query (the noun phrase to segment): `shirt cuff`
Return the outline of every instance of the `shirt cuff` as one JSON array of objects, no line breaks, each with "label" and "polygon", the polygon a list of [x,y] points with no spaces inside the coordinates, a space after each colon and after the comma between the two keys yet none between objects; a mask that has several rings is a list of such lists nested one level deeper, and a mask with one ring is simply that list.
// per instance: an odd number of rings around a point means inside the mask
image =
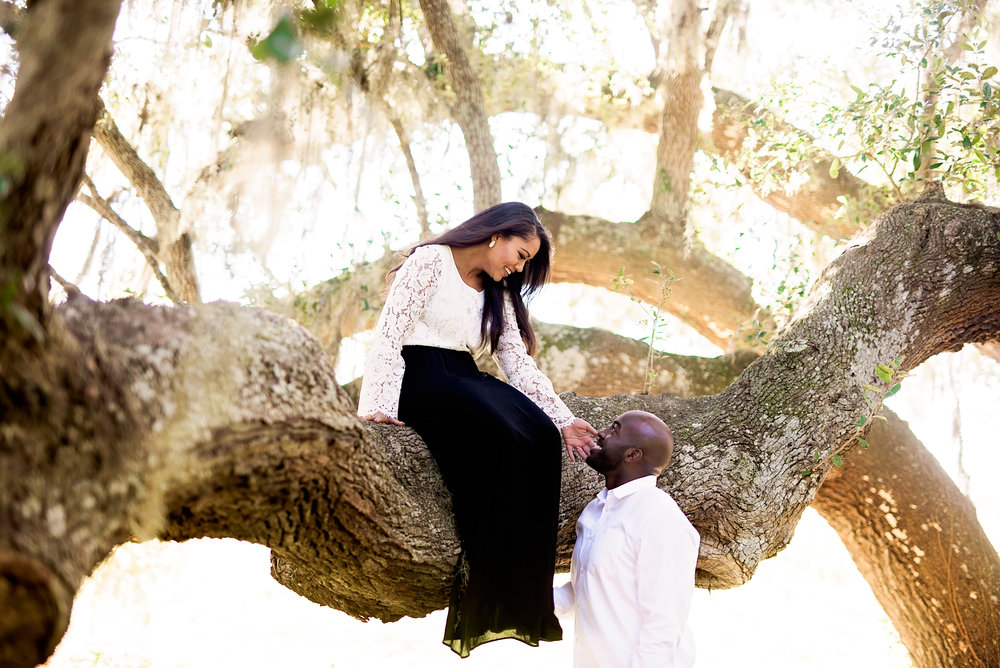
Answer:
[{"label": "shirt cuff", "polygon": [[572,610],[574,603],[574,599],[572,587],[572,583],[567,583],[553,589],[553,601],[556,614],[565,614]]}]

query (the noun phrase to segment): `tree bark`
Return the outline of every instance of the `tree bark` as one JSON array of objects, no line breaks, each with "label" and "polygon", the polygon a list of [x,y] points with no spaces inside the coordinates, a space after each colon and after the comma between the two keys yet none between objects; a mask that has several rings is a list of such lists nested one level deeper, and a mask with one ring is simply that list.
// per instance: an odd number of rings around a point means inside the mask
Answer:
[{"label": "tree bark", "polygon": [[34,5],[21,21],[20,64],[14,95],[6,108],[0,128],[0,233],[0,288],[4,294],[0,303],[0,337],[8,341],[38,338],[48,314],[48,257],[58,224],[82,176],[89,138],[97,112],[96,95],[110,59],[110,34],[119,5],[113,0],[90,0],[81,3],[52,0]]},{"label": "tree bark", "polygon": [[663,76],[660,88],[663,102],[651,203],[649,210],[650,216],[658,222],[661,232],[676,243],[683,240],[686,223],[686,213],[691,177],[698,140],[698,117],[704,102],[700,86],[704,73],[701,53],[701,10],[693,0],[685,0],[671,3],[670,25],[666,32],[669,49],[660,49],[666,60],[661,68]]},{"label": "tree bark", "polygon": [[871,448],[854,452],[820,487],[813,505],[835,529],[899,633],[917,666],[1000,666],[1000,558],[977,521],[975,508],[896,415],[885,409],[886,421],[876,421],[869,435]]},{"label": "tree bark", "polygon": [[[76,578],[82,577],[107,551],[106,544],[93,551],[94,535],[114,533],[115,523],[102,523],[99,503],[87,507],[96,525],[81,532],[81,526],[68,520],[59,489],[48,488],[50,480],[71,479],[78,473],[93,474],[96,481],[107,481],[106,471],[95,471],[96,463],[108,463],[115,476],[127,474],[122,450],[130,445],[127,415],[109,416],[107,404],[115,399],[116,387],[96,364],[68,340],[48,302],[48,257],[57,227],[80,182],[97,110],[97,94],[109,64],[111,38],[119,6],[118,0],[49,0],[32,4],[19,23],[19,68],[15,92],[0,123],[0,352],[0,455],[3,483],[0,498],[0,665],[34,665],[50,654],[66,626]],[[104,451],[94,453],[99,442]],[[77,466],[66,468],[71,458]]]},{"label": "tree bark", "polygon": [[448,59],[444,66],[445,74],[456,100],[452,113],[465,138],[473,184],[474,206],[476,212],[501,202],[501,182],[485,99],[479,77],[471,64],[455,25],[447,0],[421,0],[420,5],[435,48]]}]

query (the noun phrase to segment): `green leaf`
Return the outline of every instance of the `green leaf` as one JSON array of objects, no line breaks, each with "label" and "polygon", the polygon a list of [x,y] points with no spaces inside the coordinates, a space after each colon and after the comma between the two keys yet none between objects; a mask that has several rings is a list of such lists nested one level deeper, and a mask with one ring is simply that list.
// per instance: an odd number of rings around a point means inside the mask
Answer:
[{"label": "green leaf", "polygon": [[840,166],[841,164],[839,158],[835,158],[832,162],[829,169],[829,176],[833,179],[837,179],[839,172]]},{"label": "green leaf", "polygon": [[842,466],[843,461],[840,455],[833,455],[832,460],[833,464],[838,467]]},{"label": "green leaf", "polygon": [[901,383],[896,383],[886,394],[886,398],[890,397],[897,393],[900,389],[901,387]]},{"label": "green leaf", "polygon": [[982,79],[988,79],[994,76],[998,73],[998,68],[995,66],[989,66],[984,71],[981,76]]},{"label": "green leaf", "polygon": [[867,422],[867,416],[861,415],[855,426],[859,426],[857,427],[864,426]]},{"label": "green leaf", "polygon": [[885,382],[888,383],[892,382],[893,372],[892,368],[885,364],[880,363],[876,367],[875,372],[878,377]]},{"label": "green leaf", "polygon": [[801,476],[807,476],[811,475],[813,471],[812,470],[807,468],[800,471]]},{"label": "green leaf", "polygon": [[869,442],[865,439],[863,438],[859,438],[858,441],[861,446],[866,449],[870,447],[870,446]]},{"label": "green leaf", "polygon": [[869,390],[877,394],[881,394],[881,390],[869,384],[865,384],[864,386],[863,384],[863,389]]},{"label": "green leaf", "polygon": [[992,93],[991,87],[989,83],[984,83],[982,88],[984,97],[988,99],[991,97],[991,91]]},{"label": "green leaf", "polygon": [[264,62],[271,60],[281,63],[291,62],[303,52],[303,48],[295,33],[295,29],[292,19],[289,15],[283,15],[270,34],[251,49],[251,55],[258,60]]},{"label": "green leaf", "polygon": [[914,170],[918,170],[920,166],[921,162],[921,153],[922,153],[920,148],[914,150],[912,162]]}]

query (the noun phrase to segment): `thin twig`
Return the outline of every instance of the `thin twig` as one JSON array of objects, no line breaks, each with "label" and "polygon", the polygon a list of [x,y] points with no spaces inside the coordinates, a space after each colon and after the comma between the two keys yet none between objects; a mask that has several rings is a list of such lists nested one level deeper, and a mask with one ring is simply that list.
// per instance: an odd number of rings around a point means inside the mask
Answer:
[{"label": "thin twig", "polygon": [[93,196],[89,196],[82,193],[78,194],[77,200],[91,208],[127,236],[142,254],[159,282],[168,298],[175,303],[185,303],[172,288],[167,278],[161,270],[157,256],[159,249],[159,245],[156,239],[147,236],[132,227],[114,211],[109,202],[99,195],[93,182],[89,177],[85,177],[85,182]]},{"label": "thin twig", "polygon": [[49,264],[48,269],[50,277],[54,279],[62,288],[66,293],[68,299],[73,299],[80,296],[86,296],[79,288],[78,286],[63,277]]},{"label": "thin twig", "polygon": [[409,135],[398,116],[392,115],[391,123],[396,133],[409,170],[414,190],[414,200],[421,232],[421,239],[430,238],[430,230],[425,199],[423,195],[419,172],[412,153]]}]

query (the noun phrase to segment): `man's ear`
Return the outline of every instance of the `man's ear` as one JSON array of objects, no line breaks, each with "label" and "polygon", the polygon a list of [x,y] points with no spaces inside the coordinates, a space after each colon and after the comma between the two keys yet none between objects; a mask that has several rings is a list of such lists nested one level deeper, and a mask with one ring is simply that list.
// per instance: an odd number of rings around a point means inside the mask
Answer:
[{"label": "man's ear", "polygon": [[643,451],[639,448],[633,447],[628,450],[625,455],[625,461],[630,462],[637,462],[643,459],[644,455]]}]

